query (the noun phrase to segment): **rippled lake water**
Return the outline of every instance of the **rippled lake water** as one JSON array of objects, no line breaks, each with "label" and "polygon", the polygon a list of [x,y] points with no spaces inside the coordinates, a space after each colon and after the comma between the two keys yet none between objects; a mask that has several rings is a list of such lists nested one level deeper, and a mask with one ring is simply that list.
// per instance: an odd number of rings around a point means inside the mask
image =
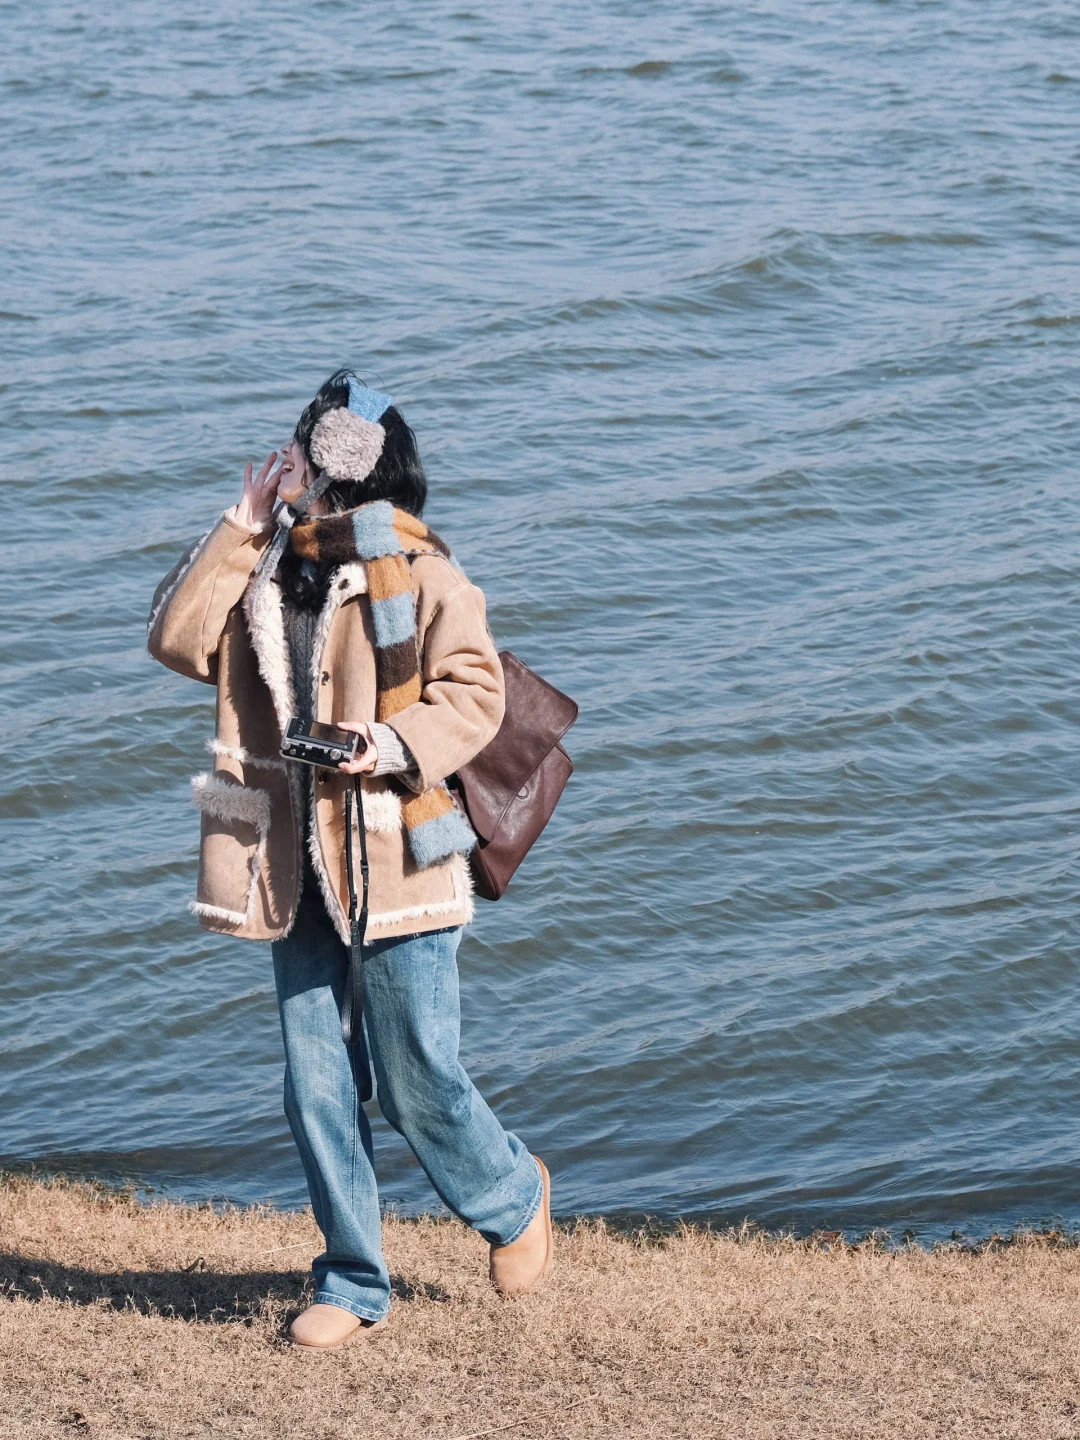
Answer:
[{"label": "rippled lake water", "polygon": [[[8,183],[1,221],[5,536],[2,576],[0,1164],[138,1179],[177,1194],[304,1203],[303,1177],[280,1109],[282,1058],[267,949],[203,934],[184,907],[194,888],[198,824],[187,791],[212,723],[212,692],[155,667],[143,649],[149,595],[178,552],[237,496],[243,464],[279,443],[322,378],[343,361],[392,392],[418,432],[433,487],[428,516],[487,592],[495,635],[581,702],[571,789],[505,902],[484,908],[462,948],[465,1062],[497,1110],[552,1166],[559,1212],[630,1211],[937,1233],[1080,1213],[1077,720],[1076,395],[1080,354],[1080,18],[1059,0],[1029,12],[1000,0],[469,7],[444,3],[362,13],[344,3],[239,8],[226,20],[187,0],[113,9],[7,4],[0,102]],[[435,1201],[409,1152],[380,1122],[379,1163],[386,1198],[414,1211]]]}]

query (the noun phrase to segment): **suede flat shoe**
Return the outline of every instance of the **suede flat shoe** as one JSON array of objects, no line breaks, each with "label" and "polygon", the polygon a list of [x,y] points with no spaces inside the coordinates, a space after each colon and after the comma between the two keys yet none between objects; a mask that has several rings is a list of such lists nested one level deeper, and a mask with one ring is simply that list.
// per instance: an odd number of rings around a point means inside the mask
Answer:
[{"label": "suede flat shoe", "polygon": [[547,1168],[539,1158],[534,1156],[542,1177],[543,1193],[540,1209],[519,1238],[508,1245],[490,1247],[489,1272],[492,1285],[503,1295],[516,1296],[536,1287],[551,1266],[553,1247],[550,1201],[550,1178]]},{"label": "suede flat shoe", "polygon": [[288,1342],[302,1347],[326,1350],[339,1348],[360,1334],[371,1335],[385,1329],[387,1322],[386,1318],[375,1322],[363,1319],[340,1307],[331,1304],[317,1303],[310,1306],[292,1322],[287,1332]]}]

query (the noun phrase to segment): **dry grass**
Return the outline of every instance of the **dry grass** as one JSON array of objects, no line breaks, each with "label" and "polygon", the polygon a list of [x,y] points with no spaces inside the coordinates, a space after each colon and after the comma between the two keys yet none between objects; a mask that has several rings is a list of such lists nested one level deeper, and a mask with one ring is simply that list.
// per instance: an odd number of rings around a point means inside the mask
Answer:
[{"label": "dry grass", "polygon": [[281,1329],[307,1295],[306,1267],[319,1243],[310,1215],[135,1204],[134,1199],[75,1185],[11,1179],[0,1184],[0,1436],[128,1440],[215,1437],[394,1440],[399,1437],[585,1440],[590,1437],[706,1437],[710,1440],[785,1440],[789,1437],[1024,1437],[1080,1437],[1080,1251],[1036,1239],[978,1254],[815,1247],[791,1240],[681,1233],[665,1237],[622,1237],[593,1222],[562,1230],[557,1238],[557,1270],[542,1293],[515,1303],[500,1301],[486,1286],[485,1246],[455,1222],[389,1222],[385,1242],[397,1292],[390,1328],[381,1338],[328,1354],[298,1352],[282,1343]]}]

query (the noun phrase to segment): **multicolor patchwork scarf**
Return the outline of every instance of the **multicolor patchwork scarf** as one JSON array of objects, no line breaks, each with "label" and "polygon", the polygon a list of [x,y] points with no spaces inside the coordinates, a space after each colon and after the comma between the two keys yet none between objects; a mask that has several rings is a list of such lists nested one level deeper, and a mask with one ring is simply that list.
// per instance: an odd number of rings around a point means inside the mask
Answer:
[{"label": "multicolor patchwork scarf", "polygon": [[[300,557],[331,567],[360,561],[364,566],[375,634],[376,720],[384,723],[422,697],[420,645],[416,629],[416,606],[409,557],[421,554],[438,554],[453,561],[449,548],[420,519],[386,501],[374,501],[344,513],[297,521],[289,531],[291,548]],[[445,784],[441,783],[402,800],[402,813],[414,862],[421,869],[444,860],[453,854],[469,852],[476,838],[465,816],[454,803]]]}]

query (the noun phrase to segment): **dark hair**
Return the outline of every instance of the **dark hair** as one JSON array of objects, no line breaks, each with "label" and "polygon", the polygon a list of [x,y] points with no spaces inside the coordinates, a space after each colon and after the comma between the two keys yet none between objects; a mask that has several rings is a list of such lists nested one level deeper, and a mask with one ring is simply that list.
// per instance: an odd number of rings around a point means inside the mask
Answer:
[{"label": "dark hair", "polygon": [[[336,511],[348,510],[368,501],[385,499],[419,517],[423,511],[427,496],[427,483],[414,433],[395,406],[390,406],[378,420],[386,432],[383,450],[371,474],[364,481],[334,481],[324,493],[330,508]],[[351,369],[339,369],[325,382],[301,415],[296,427],[295,436],[309,462],[313,464],[310,447],[312,433],[318,421],[327,411],[348,405],[348,378],[359,379]]]},{"label": "dark hair", "polygon": [[[378,420],[386,432],[383,451],[371,474],[362,481],[333,481],[323,494],[331,510],[340,512],[354,508],[368,501],[385,499],[419,517],[422,513],[427,495],[427,483],[414,434],[395,406],[390,406]],[[286,591],[297,605],[307,609],[315,609],[322,605],[332,566],[299,559],[289,547],[282,555],[277,574]],[[359,379],[352,370],[342,369],[335,372],[321,387],[302,413],[295,429],[295,437],[309,462],[318,469],[311,453],[311,436],[318,421],[327,411],[348,405],[348,378]]]}]

